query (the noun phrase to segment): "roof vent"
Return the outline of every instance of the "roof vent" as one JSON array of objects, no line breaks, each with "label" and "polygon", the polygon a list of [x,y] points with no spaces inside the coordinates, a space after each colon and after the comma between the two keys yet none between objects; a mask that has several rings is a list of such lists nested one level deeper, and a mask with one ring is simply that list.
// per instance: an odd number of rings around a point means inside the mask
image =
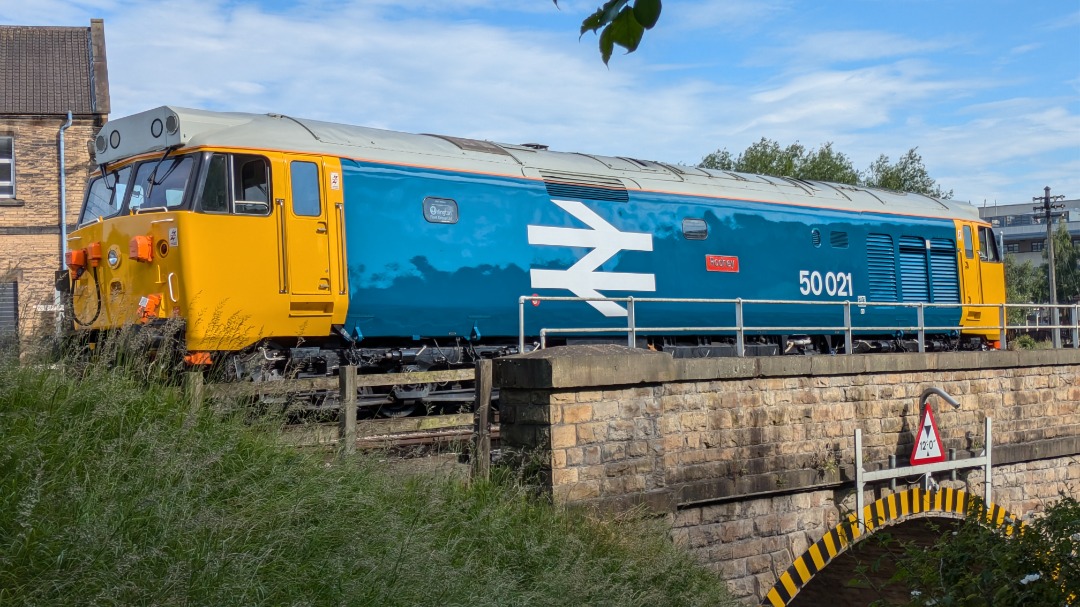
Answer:
[{"label": "roof vent", "polygon": [[454,144],[462,150],[487,153],[511,156],[508,152],[496,144],[491,142],[471,139],[431,134],[426,135],[439,138]]},{"label": "roof vent", "polygon": [[547,191],[552,198],[562,198],[596,200],[620,202],[626,202],[630,199],[626,188],[620,179],[600,176],[575,174],[541,170],[540,173],[544,181]]},{"label": "roof vent", "polygon": [[536,143],[524,143],[520,146],[530,148],[536,150],[545,151],[549,149],[548,145]]}]

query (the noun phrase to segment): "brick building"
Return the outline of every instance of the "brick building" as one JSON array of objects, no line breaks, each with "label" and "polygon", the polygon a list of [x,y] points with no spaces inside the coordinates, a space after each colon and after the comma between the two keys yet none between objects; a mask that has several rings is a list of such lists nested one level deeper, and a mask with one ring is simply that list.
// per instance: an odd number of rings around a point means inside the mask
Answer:
[{"label": "brick building", "polygon": [[[77,222],[82,193],[89,175],[94,169],[87,144],[96,130],[106,121],[110,107],[103,20],[93,19],[88,27],[52,27],[0,26],[0,342],[20,334],[24,339],[40,330],[49,330],[56,319],[55,273],[62,268],[63,234]],[[60,211],[66,201],[63,219]]]}]

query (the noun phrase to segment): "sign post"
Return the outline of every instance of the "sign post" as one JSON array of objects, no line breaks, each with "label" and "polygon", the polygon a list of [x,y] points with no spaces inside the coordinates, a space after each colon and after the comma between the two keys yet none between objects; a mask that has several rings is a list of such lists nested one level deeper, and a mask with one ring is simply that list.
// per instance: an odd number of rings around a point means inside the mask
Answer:
[{"label": "sign post", "polygon": [[945,452],[932,410],[926,400],[932,393],[940,396],[955,407],[959,408],[959,403],[939,388],[929,388],[924,391],[919,400],[921,407],[920,424],[916,431],[915,442],[910,460],[911,467],[886,469],[868,472],[863,469],[861,429],[856,428],[854,435],[855,446],[856,504],[859,527],[865,528],[865,506],[864,491],[866,483],[925,474],[927,490],[933,482],[931,475],[936,472],[983,466],[984,472],[984,502],[988,505],[991,501],[992,484],[991,477],[992,453],[992,422],[990,417],[986,417],[984,423],[984,451],[977,457],[947,462]]}]

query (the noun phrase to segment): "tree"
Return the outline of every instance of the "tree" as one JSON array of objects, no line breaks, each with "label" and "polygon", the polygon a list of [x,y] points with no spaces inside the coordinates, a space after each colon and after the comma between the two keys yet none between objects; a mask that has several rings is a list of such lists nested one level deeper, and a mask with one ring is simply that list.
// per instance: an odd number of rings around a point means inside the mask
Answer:
[{"label": "tree", "polygon": [[[1013,254],[1006,254],[1004,262],[1006,293],[1006,302],[1016,304],[1045,303],[1048,299],[1048,281],[1045,270],[1042,266],[1035,267],[1030,260],[1019,263]],[[1019,308],[1009,308],[1007,323],[1013,325],[1023,324],[1031,309]]]},{"label": "tree", "polygon": [[706,156],[698,166],[705,168],[735,171],[882,188],[906,192],[913,192],[945,199],[952,197],[952,190],[944,191],[929,175],[916,148],[912,148],[893,165],[885,155],[881,155],[865,172],[856,171],[847,155],[834,150],[831,142],[827,142],[819,148],[807,151],[805,147],[796,142],[784,148],[774,141],[764,137],[748,147],[737,159],[727,149],[721,149]]},{"label": "tree", "polygon": [[770,175],[775,176],[853,184],[858,183],[858,173],[847,156],[834,150],[831,141],[816,149],[808,150],[797,141],[783,148],[775,141],[764,138],[752,144],[735,159],[727,149],[722,149],[706,156],[698,166],[704,168]]},{"label": "tree", "polygon": [[[1080,250],[1073,244],[1071,236],[1065,223],[1060,221],[1053,235],[1055,259],[1055,277],[1057,285],[1057,299],[1060,304],[1064,304],[1076,301],[1080,296]],[[1048,292],[1048,271],[1044,269],[1043,274],[1044,278],[1043,283],[1046,287],[1044,292]],[[1044,259],[1048,259],[1048,251],[1044,249],[1043,255]]]},{"label": "tree", "polygon": [[[607,65],[616,45],[626,49],[627,53],[632,53],[637,49],[646,30],[651,29],[658,21],[662,7],[662,0],[633,0],[632,6],[630,0],[607,0],[598,10],[582,22],[580,34],[583,35],[588,31],[596,32],[600,30],[599,47],[603,61]],[[558,0],[553,1],[558,7]]]},{"label": "tree", "polygon": [[832,150],[832,142],[827,142],[822,146],[806,155],[800,167],[800,178],[808,180],[827,181],[836,183],[855,184],[859,183],[859,175],[846,155]]},{"label": "tree", "polygon": [[888,157],[883,154],[871,164],[863,179],[863,185],[903,192],[912,192],[943,199],[951,198],[953,190],[945,191],[930,177],[916,148],[910,148],[895,164],[891,164]]}]

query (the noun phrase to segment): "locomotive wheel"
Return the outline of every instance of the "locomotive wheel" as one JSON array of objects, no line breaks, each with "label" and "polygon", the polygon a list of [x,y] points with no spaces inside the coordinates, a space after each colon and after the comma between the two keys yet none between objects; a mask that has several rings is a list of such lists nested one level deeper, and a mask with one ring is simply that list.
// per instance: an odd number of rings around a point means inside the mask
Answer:
[{"label": "locomotive wheel", "polygon": [[[422,406],[422,401],[431,391],[431,384],[403,384],[392,386],[389,391],[394,402],[382,405],[379,409],[379,415],[384,417],[393,418],[407,417],[416,413]],[[416,365],[404,365],[396,372],[417,372],[425,370]]]}]

